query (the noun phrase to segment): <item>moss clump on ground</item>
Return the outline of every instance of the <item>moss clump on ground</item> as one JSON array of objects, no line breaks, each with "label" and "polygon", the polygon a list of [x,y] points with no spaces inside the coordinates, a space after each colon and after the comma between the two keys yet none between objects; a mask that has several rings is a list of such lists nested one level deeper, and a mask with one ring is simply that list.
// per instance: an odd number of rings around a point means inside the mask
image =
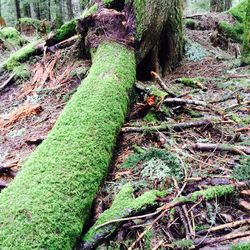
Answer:
[{"label": "moss clump on ground", "polygon": [[[22,36],[15,28],[11,27],[7,27],[0,29],[0,39],[6,43],[6,47],[13,47],[17,48],[22,46],[27,43],[27,40],[22,37]],[[11,46],[8,46],[9,45]]]},{"label": "moss clump on ground", "polygon": [[150,206],[154,206],[157,196],[162,196],[166,194],[166,192],[162,192],[154,190],[149,191],[145,193],[141,196],[135,199],[133,197],[133,190],[132,185],[129,183],[123,186],[120,191],[117,195],[110,209],[106,210],[100,217],[97,221],[90,229],[83,239],[85,247],[90,246],[97,243],[96,239],[102,239],[107,237],[107,235],[111,235],[117,228],[120,222],[110,224],[101,228],[96,229],[97,226],[107,222],[111,220],[124,218],[129,216],[134,215],[138,212],[141,212]]},{"label": "moss clump on ground", "polygon": [[134,53],[123,46],[113,43],[103,43],[99,47],[93,59],[93,63],[88,76],[82,83],[65,108],[46,140],[41,144],[24,165],[13,182],[0,195],[0,249],[17,249],[21,250],[48,249],[72,249],[77,239],[80,235],[88,217],[92,202],[95,197],[101,182],[106,175],[108,167],[116,140],[116,136],[124,121],[129,101],[129,97],[135,78],[135,58]]},{"label": "moss clump on ground", "polygon": [[202,81],[204,80],[200,78],[188,78],[182,77],[184,78],[179,78],[175,81],[178,83],[180,83],[186,86],[192,87],[193,88],[203,88]]},{"label": "moss clump on ground", "polygon": [[239,164],[234,169],[232,175],[237,181],[246,181],[250,180],[250,156],[245,156],[243,157],[242,157]]},{"label": "moss clump on ground", "polygon": [[243,44],[242,59],[241,57],[242,64],[250,64],[250,1],[248,1],[247,9],[246,13],[245,26],[245,31],[243,40]]}]

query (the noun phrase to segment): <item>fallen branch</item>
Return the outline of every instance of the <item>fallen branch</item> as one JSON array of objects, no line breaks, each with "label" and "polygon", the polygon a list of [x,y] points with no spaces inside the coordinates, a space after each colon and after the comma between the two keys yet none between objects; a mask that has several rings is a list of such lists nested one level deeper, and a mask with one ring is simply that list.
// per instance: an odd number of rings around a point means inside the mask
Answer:
[{"label": "fallen branch", "polygon": [[198,239],[197,239],[193,241],[195,245],[201,247],[207,245],[209,245],[222,242],[229,240],[231,241],[233,239],[245,237],[250,235],[250,231],[244,231],[246,232],[231,233],[227,234],[227,235],[214,238]]},{"label": "fallen branch", "polygon": [[215,232],[226,229],[230,229],[240,226],[248,224],[250,224],[250,217],[249,219],[245,219],[232,222],[217,226],[213,227],[208,230],[202,230],[195,233],[199,234],[203,234],[208,233]]},{"label": "fallen branch", "polygon": [[12,74],[11,74],[9,78],[0,86],[0,91],[1,91],[10,84],[12,80],[15,76],[17,74],[14,73]]},{"label": "fallen branch", "polygon": [[[92,226],[84,237],[84,241],[81,245],[81,249],[87,250],[88,249],[93,249],[99,242],[113,233],[118,227],[121,222],[128,220],[126,217],[137,213],[142,211],[150,206],[154,205],[158,194],[159,196],[161,192],[153,190],[145,193],[141,196],[135,199],[133,197],[133,189],[130,183],[129,184],[124,185],[121,190],[116,197],[110,209],[106,210],[105,212],[101,214],[99,218],[93,226]],[[130,217],[129,220],[139,219],[147,217],[145,215],[141,216]],[[159,212],[149,214],[152,216]]]},{"label": "fallen branch", "polygon": [[197,143],[191,146],[191,147],[196,150],[205,151],[215,151],[224,152],[228,152],[236,154],[245,155],[249,155],[250,153],[250,147],[242,146],[237,146],[226,144],[217,144],[201,143]]},{"label": "fallen branch", "polygon": [[240,89],[236,89],[238,90],[231,92],[233,93],[230,93],[224,97],[218,100],[214,100],[209,102],[211,104],[224,102],[231,99],[235,98],[235,94],[236,94],[244,89],[242,89],[242,88]]},{"label": "fallen branch", "polygon": [[189,104],[201,106],[206,107],[209,105],[205,102],[196,100],[187,99],[177,98],[165,98],[163,102],[164,104],[181,105],[185,105]]},{"label": "fallen branch", "polygon": [[156,72],[152,71],[151,70],[151,74],[156,80],[162,89],[172,97],[176,97],[176,94],[172,92],[171,92],[164,82]]},{"label": "fallen branch", "polygon": [[6,182],[0,180],[0,190],[6,188],[8,186]]},{"label": "fallen branch", "polygon": [[161,132],[172,131],[179,132],[185,129],[187,129],[195,127],[208,127],[212,126],[212,122],[208,120],[197,120],[199,121],[194,121],[181,123],[173,124],[163,124],[158,126],[146,127],[124,127],[122,128],[122,132],[127,133],[138,133],[147,131],[148,132],[156,132],[163,131]]}]

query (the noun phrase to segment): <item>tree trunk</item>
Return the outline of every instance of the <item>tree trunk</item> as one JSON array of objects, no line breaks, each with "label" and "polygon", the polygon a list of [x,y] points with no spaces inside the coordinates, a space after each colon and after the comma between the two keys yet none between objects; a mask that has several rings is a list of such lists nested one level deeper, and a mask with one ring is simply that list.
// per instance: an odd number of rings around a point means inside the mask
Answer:
[{"label": "tree trunk", "polygon": [[244,36],[243,45],[242,58],[241,60],[243,65],[250,65],[250,0],[248,0],[246,13],[245,24]]},{"label": "tree trunk", "polygon": [[72,0],[67,0],[66,2],[67,8],[68,20],[71,20],[74,16],[73,10],[72,7]]},{"label": "tree trunk", "polygon": [[16,15],[17,19],[17,20],[21,18],[20,4],[20,0],[15,0]]},{"label": "tree trunk", "polygon": [[229,10],[232,6],[232,0],[211,0],[210,3],[210,8],[212,12],[223,12]]},{"label": "tree trunk", "polygon": [[[167,2],[163,0],[135,0],[125,5],[115,1],[109,1],[106,7],[113,9],[103,8],[103,3],[97,2],[97,13],[89,16],[79,22],[79,29],[85,37],[85,46],[94,52],[92,66],[89,73],[65,108],[46,140],[42,143],[23,166],[15,179],[0,195],[0,249],[66,249],[72,249],[80,235],[89,215],[91,206],[100,185],[107,173],[116,139],[124,120],[128,105],[131,90],[135,81],[136,69],[136,64],[159,64],[163,71],[175,64],[181,56],[182,45],[181,0],[175,0]],[[173,57],[167,60],[160,53]]]}]

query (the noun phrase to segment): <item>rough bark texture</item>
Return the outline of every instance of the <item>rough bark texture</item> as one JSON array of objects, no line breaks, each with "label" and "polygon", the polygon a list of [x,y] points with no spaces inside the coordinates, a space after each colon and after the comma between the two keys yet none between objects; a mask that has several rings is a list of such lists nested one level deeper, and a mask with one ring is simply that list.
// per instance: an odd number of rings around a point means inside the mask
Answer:
[{"label": "rough bark texture", "polygon": [[248,3],[246,12],[245,29],[243,45],[242,59],[242,63],[245,64],[250,64],[250,0],[248,0]]},{"label": "rough bark texture", "polygon": [[[182,36],[181,23],[181,0],[166,1],[162,0],[137,0],[120,5],[121,1],[104,1],[97,1],[96,14],[85,17],[81,24],[87,24],[82,30],[88,46],[96,45],[92,66],[89,75],[83,82],[66,107],[46,140],[41,144],[24,165],[14,181],[0,194],[0,249],[6,250],[15,249],[21,250],[48,249],[72,249],[87,220],[93,200],[100,185],[107,172],[117,134],[123,123],[129,100],[129,94],[135,80],[136,66],[135,54],[139,65],[158,61],[165,72],[167,65],[172,65],[178,61],[181,53]],[[112,10],[103,6],[116,8]],[[164,57],[169,57],[168,61]]]},{"label": "rough bark texture", "polygon": [[222,12],[228,10],[232,7],[232,0],[211,0],[210,3],[210,7],[211,11],[216,12]]}]

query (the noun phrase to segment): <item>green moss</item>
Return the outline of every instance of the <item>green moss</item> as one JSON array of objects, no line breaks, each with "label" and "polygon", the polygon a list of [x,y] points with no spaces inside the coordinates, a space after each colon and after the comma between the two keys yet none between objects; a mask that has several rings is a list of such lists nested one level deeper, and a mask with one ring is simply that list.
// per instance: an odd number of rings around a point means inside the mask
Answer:
[{"label": "green moss", "polygon": [[249,250],[250,248],[250,242],[242,242],[244,243],[239,243],[234,245],[229,249],[233,250]]},{"label": "green moss", "polygon": [[242,23],[243,23],[246,15],[246,11],[247,5],[248,0],[244,0],[242,1],[237,5],[233,7],[229,10],[229,13],[238,21]]},{"label": "green moss", "polygon": [[64,24],[58,29],[57,29],[55,34],[53,38],[53,41],[56,43],[64,40],[71,37],[72,36],[76,34],[76,29],[77,21],[74,19]]},{"label": "green moss", "polygon": [[81,16],[83,18],[85,18],[97,12],[98,8],[98,4],[96,2],[94,5],[89,8],[85,9],[85,10]]},{"label": "green moss", "polygon": [[26,41],[22,36],[15,28],[11,27],[7,27],[0,29],[0,39],[4,41],[7,45],[9,44],[14,47],[20,47],[27,43],[27,39]]},{"label": "green moss", "polygon": [[33,55],[36,50],[36,46],[42,42],[42,40],[38,40],[27,45],[15,52],[11,54],[9,58],[4,62],[2,66],[9,71],[13,71],[15,67],[17,67],[21,65],[21,62],[25,61],[28,58],[32,55]]},{"label": "green moss", "polygon": [[243,39],[244,27],[243,23],[241,23],[237,22],[237,23],[233,25],[226,21],[220,21],[219,24],[219,31],[228,37],[232,39],[237,42],[242,42]]},{"label": "green moss", "polygon": [[24,79],[29,77],[30,76],[30,72],[28,67],[26,66],[28,65],[21,64],[21,65],[14,67],[12,71],[15,75],[15,79]]},{"label": "green moss", "polygon": [[159,89],[154,85],[150,86],[149,90],[149,94],[154,96],[157,97],[161,97],[163,99],[166,97],[167,93],[163,91],[162,91]]},{"label": "green moss", "polygon": [[130,216],[142,211],[149,207],[154,205],[156,200],[157,196],[162,196],[166,195],[166,192],[162,192],[154,190],[149,191],[145,193],[141,196],[135,199],[133,197],[133,189],[131,184],[127,182],[122,188],[115,198],[111,208],[102,213],[97,221],[83,238],[85,244],[91,245],[91,241],[93,241],[97,235],[100,235],[108,233],[108,235],[112,234],[116,229],[119,224],[119,222],[107,225],[107,226],[97,229],[96,228],[97,226],[102,224],[111,220],[118,219]]},{"label": "green moss", "polygon": [[65,250],[73,248],[77,239],[80,235],[89,215],[90,208],[99,186],[106,174],[116,140],[116,136],[124,121],[130,94],[135,78],[135,54],[123,46],[113,43],[105,43],[100,45],[93,60],[93,64],[88,75],[66,106],[47,138],[30,157],[9,187],[0,193],[0,249],[6,250],[15,249],[23,250],[46,249],[61,249]]},{"label": "green moss", "polygon": [[173,249],[179,249],[183,250],[192,249],[194,248],[194,244],[193,244],[192,240],[186,239],[181,239],[183,240],[178,240],[174,241],[171,245],[172,245]]},{"label": "green moss", "polygon": [[245,156],[241,158],[240,162],[233,170],[232,176],[238,181],[246,181],[250,180],[250,156]]},{"label": "green moss", "polygon": [[180,78],[175,81],[178,83],[180,83],[186,86],[192,87],[195,88],[202,88],[202,83],[203,79],[199,78],[188,78],[182,77],[184,78]]},{"label": "green moss", "polygon": [[156,115],[154,113],[150,112],[143,118],[143,121],[150,123],[157,123],[158,120],[157,119]]},{"label": "green moss", "polygon": [[193,30],[198,29],[199,25],[197,21],[193,19],[187,19],[186,18],[185,23],[186,28]]}]

